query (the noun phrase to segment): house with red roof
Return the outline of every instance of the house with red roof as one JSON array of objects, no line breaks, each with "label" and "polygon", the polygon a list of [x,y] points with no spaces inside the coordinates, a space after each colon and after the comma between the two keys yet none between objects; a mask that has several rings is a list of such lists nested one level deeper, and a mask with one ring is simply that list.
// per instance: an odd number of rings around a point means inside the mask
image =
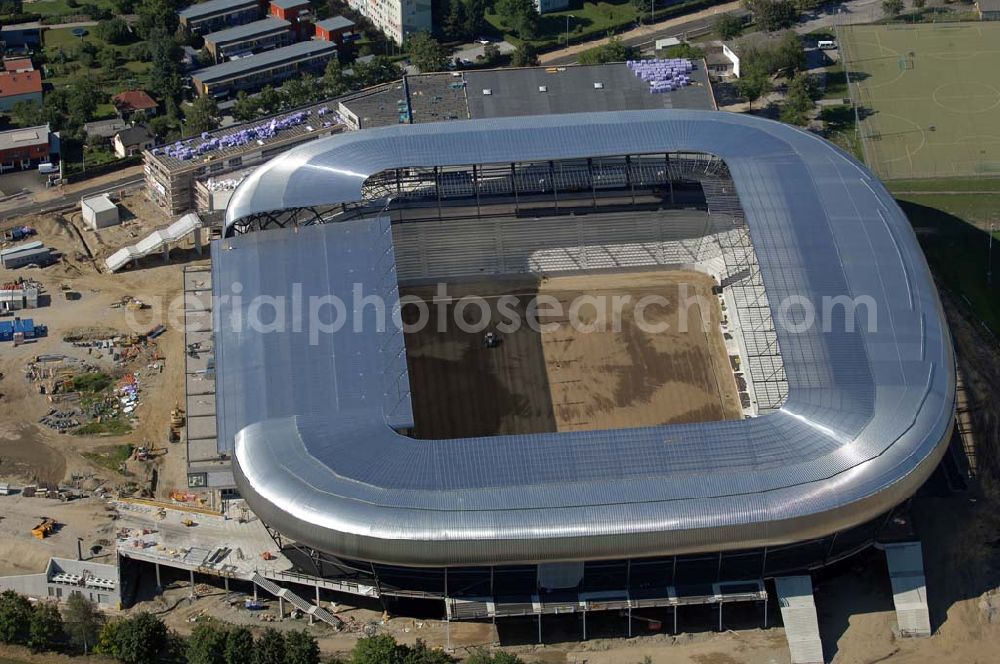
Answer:
[{"label": "house with red roof", "polygon": [[119,115],[124,120],[129,120],[135,113],[144,112],[146,116],[151,116],[155,115],[158,109],[158,104],[149,94],[142,90],[129,90],[116,95],[112,99],[112,103]]},{"label": "house with red roof", "polygon": [[41,106],[42,102],[42,84],[41,73],[33,68],[31,61],[27,57],[3,61],[4,69],[0,73],[0,112],[10,112],[16,104],[23,102],[34,102]]}]

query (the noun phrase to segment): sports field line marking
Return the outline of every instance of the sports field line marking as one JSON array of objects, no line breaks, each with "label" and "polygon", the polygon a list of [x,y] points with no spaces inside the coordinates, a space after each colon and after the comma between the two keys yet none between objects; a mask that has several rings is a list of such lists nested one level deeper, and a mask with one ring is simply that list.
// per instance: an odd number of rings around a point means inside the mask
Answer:
[{"label": "sports field line marking", "polygon": [[[939,107],[950,112],[966,115],[972,115],[990,111],[1000,105],[1000,90],[993,86],[985,83],[977,82],[953,82],[942,84],[932,92],[931,97],[932,101]],[[962,100],[983,97],[991,97],[995,99],[995,102],[987,108],[976,110],[968,110],[947,106],[939,100],[937,93],[943,88],[956,85],[976,85],[993,90],[993,95],[958,95],[952,98]],[[946,99],[951,97],[942,97]]]},{"label": "sports field line marking", "polygon": [[909,160],[911,173],[913,171],[912,162],[912,156],[916,154],[927,145],[927,138],[925,130],[915,122],[904,117],[892,114],[884,113],[884,117],[897,119],[912,125],[920,132],[921,138],[921,144],[912,152],[909,151],[909,143],[904,141],[904,147],[907,153],[903,156],[895,157],[891,159],[884,159],[882,163],[892,163],[905,159]]}]

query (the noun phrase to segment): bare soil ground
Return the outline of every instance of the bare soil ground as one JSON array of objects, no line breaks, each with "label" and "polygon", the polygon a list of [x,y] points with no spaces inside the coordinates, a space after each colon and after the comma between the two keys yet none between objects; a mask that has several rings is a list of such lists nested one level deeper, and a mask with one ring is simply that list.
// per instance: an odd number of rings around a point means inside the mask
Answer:
[{"label": "bare soil ground", "polygon": [[[429,302],[427,326],[407,333],[406,342],[417,436],[430,438],[603,429],[740,418],[741,411],[720,328],[721,313],[711,278],[696,271],[661,271],[527,279],[509,279],[448,285],[449,299],[435,304],[435,286],[405,287],[402,293]],[[510,311],[521,324],[514,331],[502,331],[512,316],[504,313],[503,296],[509,296]],[[481,324],[483,313],[477,305],[462,305],[466,296],[477,297],[489,307],[488,321]],[[503,340],[499,348],[484,347],[485,332],[499,331]],[[404,305],[403,320],[412,325],[420,319],[415,304]],[[529,325],[533,302],[537,302],[538,325]],[[644,306],[640,303],[650,295],[661,299]],[[443,312],[447,325],[437,325]],[[464,331],[456,319],[468,324]],[[682,306],[687,297],[694,304]]]},{"label": "bare soil ground", "polygon": [[[78,348],[62,340],[67,332],[95,327],[113,334],[146,331],[155,324],[168,321],[170,303],[182,293],[181,262],[193,258],[190,249],[173,250],[171,264],[164,264],[161,257],[150,257],[137,269],[113,275],[102,272],[103,258],[124,245],[132,243],[166,221],[139,193],[127,196],[122,205],[123,225],[95,232],[83,227],[78,211],[22,217],[15,222],[37,229],[37,238],[63,255],[59,263],[42,269],[0,270],[0,283],[23,277],[40,281],[45,291],[38,308],[21,313],[48,327],[48,336],[15,348],[11,343],[0,343],[0,480],[19,487],[32,482],[73,483],[73,476],[82,476],[81,486],[92,488],[102,483],[111,488],[129,479],[143,483],[157,471],[157,497],[165,497],[171,489],[186,487],[184,446],[166,444],[171,408],[183,402],[183,331],[171,328],[156,340],[156,349],[165,359],[162,371],[143,364],[131,367],[138,372],[142,391],[135,430],[124,436],[79,436],[62,434],[37,423],[52,408],[61,406],[38,392],[38,386],[25,378],[24,367],[37,356],[47,354],[67,355],[111,372],[116,369],[108,352]],[[97,527],[78,512],[66,513],[65,532],[75,532],[72,537],[61,532],[39,544],[19,521],[8,530],[0,520],[0,574],[42,570],[50,554],[76,556],[75,537]],[[85,459],[82,454],[126,443],[166,446],[169,451],[152,463],[128,462],[129,478]],[[110,306],[127,294],[153,305],[151,309],[136,312]],[[53,501],[40,499],[27,520],[54,510]],[[0,515],[5,516],[16,498],[0,496]],[[65,285],[80,295],[78,300],[64,299],[59,286]],[[70,543],[64,552],[59,541]]]}]

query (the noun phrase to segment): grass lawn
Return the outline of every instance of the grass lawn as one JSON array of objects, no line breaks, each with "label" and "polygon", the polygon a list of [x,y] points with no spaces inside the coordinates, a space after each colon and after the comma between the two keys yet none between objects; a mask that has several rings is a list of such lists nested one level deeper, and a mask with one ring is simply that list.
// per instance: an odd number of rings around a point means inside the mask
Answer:
[{"label": "grass lawn", "polygon": [[59,29],[49,29],[44,31],[43,36],[43,40],[46,51],[53,50],[60,47],[67,51],[83,41],[91,42],[101,47],[106,44],[95,35],[94,28],[82,28],[88,32],[82,38],[74,36],[72,28],[61,28]]},{"label": "grass lawn", "polygon": [[1000,208],[1000,195],[969,195],[903,195],[897,199],[910,220],[933,272],[940,284],[968,303],[979,318],[996,334],[1000,333],[1000,232],[994,232],[994,248],[992,260],[993,283],[988,285],[986,275],[989,258],[989,233],[973,224],[987,225],[991,219],[997,219]]},{"label": "grass lawn", "polygon": [[111,2],[99,2],[81,0],[75,8],[68,5],[67,0],[38,0],[40,1],[29,3],[24,3],[24,12],[36,13],[44,17],[52,16],[56,17],[61,16],[72,16],[76,15],[87,14],[90,7],[101,6],[111,9]]},{"label": "grass lawn", "polygon": [[[556,41],[564,44],[568,15],[571,40],[577,40],[583,35],[602,34],[625,23],[635,23],[638,15],[636,8],[629,0],[617,0],[613,2],[592,2],[574,3],[569,10],[545,14],[539,18],[539,38],[533,41]],[[498,32],[503,33],[505,29],[498,15],[487,12],[486,19]]]},{"label": "grass lawn", "polygon": [[842,106],[826,106],[822,108],[819,118],[826,123],[826,138],[854,156],[860,161],[864,162],[864,159],[860,142],[857,136],[855,118],[853,110],[850,106],[844,105]]},{"label": "grass lawn", "polygon": [[888,190],[895,192],[913,192],[924,193],[947,192],[995,192],[1000,194],[1000,178],[951,178],[945,179],[895,180],[886,183]]},{"label": "grass lawn", "polygon": [[134,447],[130,444],[125,444],[102,449],[100,452],[86,452],[82,453],[83,457],[101,466],[117,472],[122,463],[126,462],[132,454]]},{"label": "grass lawn", "polygon": [[1000,176],[1000,140],[995,132],[1000,96],[1000,23],[857,25],[841,29],[841,55],[855,85],[859,104],[869,111],[862,117],[862,133],[866,138],[869,167],[884,180],[900,179],[992,176]]}]

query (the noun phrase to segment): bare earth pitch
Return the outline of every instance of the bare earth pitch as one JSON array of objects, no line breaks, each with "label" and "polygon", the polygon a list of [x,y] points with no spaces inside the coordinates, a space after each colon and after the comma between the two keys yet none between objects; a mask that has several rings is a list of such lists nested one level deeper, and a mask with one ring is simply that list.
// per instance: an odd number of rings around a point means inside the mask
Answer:
[{"label": "bare earth pitch", "polygon": [[[564,276],[547,278],[517,277],[481,282],[448,283],[448,299],[434,304],[436,286],[403,286],[400,294],[428,302],[429,323],[420,330],[408,331],[405,338],[417,438],[428,438],[620,428],[742,418],[737,392],[720,328],[721,313],[711,277],[694,271],[665,270],[609,274]],[[553,305],[538,299],[539,331],[524,323],[516,331],[501,333],[502,343],[497,348],[485,348],[484,334],[509,318],[498,310],[501,296],[514,294],[511,309],[523,323],[532,300],[539,296],[553,296],[562,306],[563,316],[552,316]],[[481,331],[463,331],[453,322],[457,303],[465,296],[480,296],[490,307],[490,325]],[[469,324],[480,321],[481,307],[458,304],[459,313]],[[647,295],[666,298],[640,308],[647,325],[639,325],[635,306]],[[420,315],[415,304],[404,304],[403,321],[412,325]],[[438,318],[443,312],[449,324],[440,329]],[[579,297],[578,310],[571,315],[570,305]],[[614,330],[614,319],[621,320],[620,331]],[[621,316],[613,316],[617,301]],[[607,315],[598,317],[599,306]]]}]

